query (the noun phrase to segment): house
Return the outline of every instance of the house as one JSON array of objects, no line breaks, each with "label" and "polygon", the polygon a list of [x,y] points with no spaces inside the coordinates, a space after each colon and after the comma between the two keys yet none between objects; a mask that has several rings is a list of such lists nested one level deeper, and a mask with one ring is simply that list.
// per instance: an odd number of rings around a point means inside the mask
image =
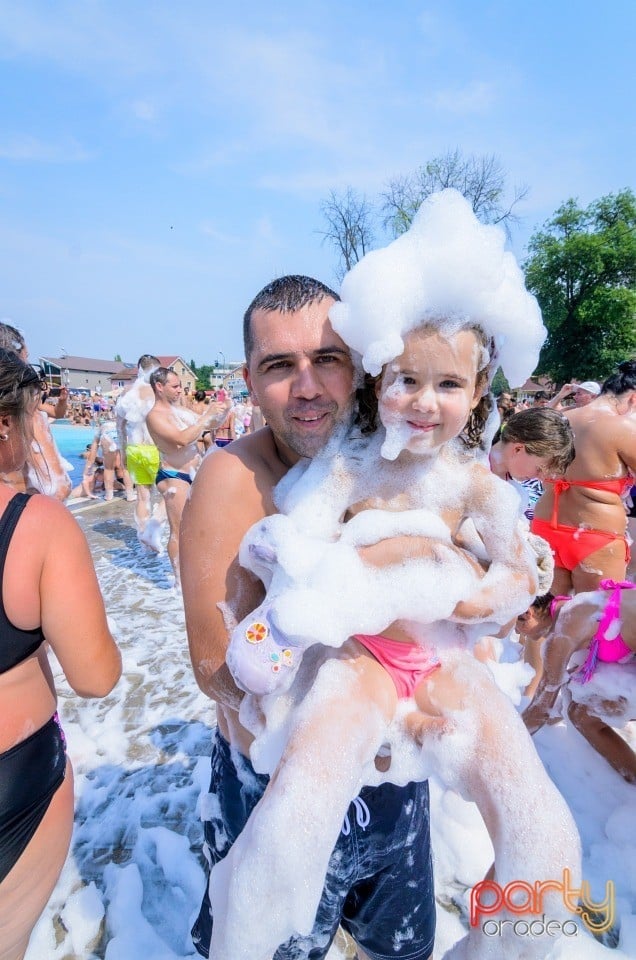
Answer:
[{"label": "house", "polygon": [[51,386],[68,386],[70,393],[107,393],[122,385],[121,378],[132,366],[121,361],[111,361],[92,358],[65,355],[61,357],[39,357],[39,362],[43,370],[44,377]]},{"label": "house", "polygon": [[551,396],[555,391],[555,385],[548,377],[540,376],[535,379],[530,378],[520,387],[513,391],[518,401],[532,401],[536,393],[543,391]]},{"label": "house", "polygon": [[196,389],[196,382],[197,378],[194,372],[185,362],[180,356],[158,356],[157,358],[162,366],[166,367],[173,371],[180,379],[183,390],[189,392],[194,392]]},{"label": "house", "polygon": [[247,386],[243,378],[242,373],[244,365],[243,361],[228,362],[230,363],[215,364],[214,372],[210,374],[209,381],[212,389],[217,390],[222,387],[226,390],[234,397],[238,397],[242,394],[247,393]]},{"label": "house", "polygon": [[[193,370],[189,367],[181,357],[172,355],[173,356],[156,356],[161,366],[166,367],[176,373],[180,380],[183,389],[193,393],[196,388],[196,375]],[[135,381],[138,375],[138,367],[133,365],[128,369],[124,371],[120,374],[121,386],[127,387]]]}]

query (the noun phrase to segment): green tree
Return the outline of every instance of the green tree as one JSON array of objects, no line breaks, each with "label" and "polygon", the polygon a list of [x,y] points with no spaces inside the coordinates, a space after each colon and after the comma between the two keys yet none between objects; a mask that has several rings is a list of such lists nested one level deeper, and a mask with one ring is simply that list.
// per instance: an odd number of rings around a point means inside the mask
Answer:
[{"label": "green tree", "polygon": [[117,362],[123,362],[122,359],[121,355],[118,353],[117,353],[114,358],[114,361]]},{"label": "green tree", "polygon": [[510,385],[501,368],[499,366],[493,378],[491,390],[494,395],[498,396],[502,393],[510,392]]},{"label": "green tree", "polygon": [[572,379],[603,379],[612,372],[617,363],[636,354],[636,198],[630,189],[610,194],[582,209],[574,199],[568,200],[529,242],[529,255],[525,265],[527,286],[537,297],[548,333],[541,355],[537,372],[547,374],[558,383]]},{"label": "green tree", "polygon": [[197,366],[195,371],[197,379],[196,382],[196,389],[210,389],[210,376],[215,372],[215,366],[213,365],[202,364]]}]

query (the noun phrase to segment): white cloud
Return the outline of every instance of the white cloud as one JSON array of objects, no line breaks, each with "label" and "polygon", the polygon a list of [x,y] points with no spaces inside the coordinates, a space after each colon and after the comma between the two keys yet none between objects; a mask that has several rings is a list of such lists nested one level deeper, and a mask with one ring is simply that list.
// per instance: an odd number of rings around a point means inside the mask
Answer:
[{"label": "white cloud", "polygon": [[438,91],[430,98],[429,103],[437,110],[446,111],[456,114],[483,114],[489,112],[495,104],[497,99],[496,92],[493,84],[483,81],[473,81],[461,87],[443,89]]},{"label": "white cloud", "polygon": [[138,119],[145,122],[153,122],[157,120],[159,112],[156,104],[148,99],[136,99],[129,105],[134,116]]},{"label": "white cloud", "polygon": [[222,245],[235,245],[241,242],[241,236],[229,233],[216,226],[215,222],[209,221],[203,221],[200,226],[201,233],[206,237]]},{"label": "white cloud", "polygon": [[15,161],[25,161],[63,164],[85,162],[94,156],[73,139],[66,140],[58,143],[45,142],[37,138],[24,135],[12,137],[0,143],[0,158]]}]

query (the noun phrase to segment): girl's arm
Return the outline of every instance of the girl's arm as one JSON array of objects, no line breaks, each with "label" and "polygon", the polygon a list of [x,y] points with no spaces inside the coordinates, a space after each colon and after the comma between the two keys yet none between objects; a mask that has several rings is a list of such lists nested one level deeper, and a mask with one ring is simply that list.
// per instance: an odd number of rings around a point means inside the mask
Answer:
[{"label": "girl's arm", "polygon": [[466,509],[466,518],[472,520],[484,546],[489,565],[479,590],[468,600],[458,604],[453,618],[462,622],[489,621],[504,623],[528,608],[538,589],[538,576],[536,558],[522,532],[519,514],[519,498],[512,487],[476,463],[472,468],[472,476],[470,486],[471,500]]}]

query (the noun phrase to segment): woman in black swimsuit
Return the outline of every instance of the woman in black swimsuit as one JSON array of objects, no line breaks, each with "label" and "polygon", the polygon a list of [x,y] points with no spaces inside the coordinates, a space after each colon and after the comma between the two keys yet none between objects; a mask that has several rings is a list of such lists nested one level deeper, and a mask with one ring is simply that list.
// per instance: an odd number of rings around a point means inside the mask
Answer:
[{"label": "woman in black swimsuit", "polygon": [[13,353],[0,349],[0,960],[21,960],[26,951],[30,934],[57,881],[68,851],[73,821],[73,778],[56,712],[56,693],[47,657],[47,643],[52,647],[72,688],[82,697],[104,696],[113,688],[121,673],[121,657],[107,626],[105,611],[86,540],[68,510],[54,499],[38,494],[15,493],[8,478],[23,467],[30,446],[33,415],[39,403],[39,379],[35,371]]}]

